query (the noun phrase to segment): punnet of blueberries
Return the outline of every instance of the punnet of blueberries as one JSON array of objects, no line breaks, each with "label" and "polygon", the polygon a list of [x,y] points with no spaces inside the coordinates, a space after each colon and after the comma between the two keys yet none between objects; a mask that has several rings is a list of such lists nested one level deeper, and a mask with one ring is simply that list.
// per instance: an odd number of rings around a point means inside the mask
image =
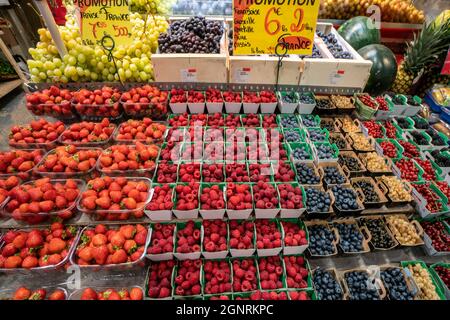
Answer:
[{"label": "punnet of blueberries", "polygon": [[400,268],[388,268],[388,269],[381,271],[381,279],[388,292],[389,299],[394,300],[413,300],[414,298],[413,294],[409,289],[403,274]]},{"label": "punnet of blueberries", "polygon": [[339,300],[343,299],[343,293],[342,289],[340,285],[331,272],[318,268],[313,275],[313,280],[314,286],[318,295],[319,300]]},{"label": "punnet of blueberries", "polygon": [[346,182],[347,180],[345,176],[341,173],[337,167],[327,166],[328,167],[323,167],[324,174],[323,178],[326,184],[329,185],[338,184],[342,184]]},{"label": "punnet of blueberries", "polygon": [[335,152],[331,145],[325,144],[319,144],[315,146],[317,153],[317,155],[319,159],[334,159],[335,157]]},{"label": "punnet of blueberries", "polygon": [[315,102],[316,102],[314,98],[311,94],[307,93],[301,93],[299,96],[299,102],[303,104],[315,104]]},{"label": "punnet of blueberries", "polygon": [[397,118],[396,120],[399,127],[403,129],[408,129],[412,128],[411,123],[405,118]]},{"label": "punnet of blueberries", "polygon": [[301,135],[299,131],[290,129],[292,130],[284,130],[284,138],[286,142],[301,142]]},{"label": "punnet of blueberries", "polygon": [[312,188],[305,188],[306,196],[306,205],[308,213],[324,213],[330,211],[331,201],[331,197],[327,192]]},{"label": "punnet of blueberries", "polygon": [[346,273],[344,277],[348,287],[350,296],[350,300],[379,300],[380,298],[378,291],[375,287],[374,280],[369,280],[368,274],[365,272],[353,271]]},{"label": "punnet of blueberries", "polygon": [[428,121],[423,118],[416,115],[412,117],[412,119],[415,123],[415,128],[420,129],[428,129],[429,127],[429,125]]},{"label": "punnet of blueberries", "polygon": [[317,99],[317,102],[316,107],[320,109],[331,109],[335,108],[332,104],[330,100],[328,99]]},{"label": "punnet of blueberries", "polygon": [[442,138],[435,130],[431,129],[427,129],[425,132],[432,138],[432,144],[436,146],[441,146],[445,145],[445,141]]},{"label": "punnet of blueberries", "polygon": [[298,101],[298,97],[295,91],[290,91],[286,92],[282,92],[281,94],[281,98],[282,102],[287,103],[297,103]]},{"label": "punnet of blueberries", "polygon": [[403,105],[405,104],[403,99],[401,95],[397,95],[393,94],[395,95],[391,96],[391,100],[394,105]]},{"label": "punnet of blueberries", "polygon": [[321,32],[317,32],[317,35],[322,38],[322,39],[327,46],[329,50],[335,58],[340,59],[353,59],[353,56],[347,51],[338,43],[338,39],[336,37],[333,33],[329,33],[328,36]]},{"label": "punnet of blueberries", "polygon": [[354,157],[350,155],[346,154],[339,154],[338,163],[342,166],[346,165],[345,166],[350,170],[348,171],[362,171],[362,168],[358,160]]},{"label": "punnet of blueberries", "polygon": [[313,185],[320,184],[320,176],[318,176],[313,168],[304,163],[296,163],[295,165],[297,174],[297,178],[299,183],[305,185]]},{"label": "punnet of blueberries", "polygon": [[311,157],[307,150],[306,149],[306,145],[302,146],[303,145],[291,145],[292,151],[292,155],[295,161],[296,160],[309,160]]},{"label": "punnet of blueberries", "polygon": [[314,225],[308,227],[308,230],[310,238],[309,246],[309,250],[312,255],[324,256],[329,255],[336,253],[336,249],[333,243],[335,240],[335,236],[331,229],[324,225]]},{"label": "punnet of blueberries", "polygon": [[440,167],[450,167],[450,157],[446,156],[442,153],[441,154],[441,150],[434,150],[431,154],[434,158],[436,164]]},{"label": "punnet of blueberries", "polygon": [[353,185],[353,186],[361,189],[364,195],[364,202],[367,203],[376,203],[380,201],[380,199],[377,193],[376,193],[374,185],[372,183],[364,181],[356,181]]},{"label": "punnet of blueberries", "polygon": [[337,223],[335,226],[337,229],[340,237],[339,244],[342,250],[347,253],[352,253],[359,252],[363,251],[363,235],[359,230],[356,224]]},{"label": "punnet of blueberries", "polygon": [[410,133],[413,138],[414,142],[419,145],[428,145],[428,142],[424,135],[417,131],[411,131]]},{"label": "punnet of blueberries", "polygon": [[342,211],[355,210],[361,209],[358,204],[357,199],[357,195],[355,191],[353,189],[347,188],[341,185],[336,185],[331,188],[331,192],[332,191],[335,198],[335,202],[334,204],[338,209]]},{"label": "punnet of blueberries", "polygon": [[318,118],[317,118],[313,115],[302,115],[302,118],[301,116],[303,126],[307,128],[318,127],[320,126],[320,119],[318,122]]},{"label": "punnet of blueberries", "polygon": [[416,106],[416,107],[420,106],[420,103],[414,99],[414,97],[410,95],[406,95],[407,100],[407,104],[411,106]]},{"label": "punnet of blueberries", "polygon": [[287,128],[299,128],[299,123],[295,115],[287,115],[280,118],[280,123],[282,127]]},{"label": "punnet of blueberries", "polygon": [[159,49],[161,53],[220,53],[220,43],[224,30],[222,22],[218,21],[208,20],[203,17],[196,16],[183,20],[179,20],[172,22],[167,33],[161,33],[158,39]]},{"label": "punnet of blueberries", "polygon": [[346,141],[343,137],[342,135],[338,134],[334,135],[330,135],[329,140],[330,143],[334,144],[341,150],[349,148],[349,147]]},{"label": "punnet of blueberries", "polygon": [[308,134],[310,141],[315,142],[323,142],[328,141],[326,131],[324,131],[318,128],[312,128],[308,129]]},{"label": "punnet of blueberries", "polygon": [[360,221],[362,225],[366,226],[369,231],[371,235],[371,241],[372,245],[376,248],[386,249],[394,247],[396,244],[387,230],[387,226],[385,222],[384,222],[382,218],[374,219],[370,219],[362,218]]},{"label": "punnet of blueberries", "polygon": [[321,119],[320,127],[323,129],[327,129],[330,132],[334,132],[335,130],[335,124],[333,120],[331,119]]}]

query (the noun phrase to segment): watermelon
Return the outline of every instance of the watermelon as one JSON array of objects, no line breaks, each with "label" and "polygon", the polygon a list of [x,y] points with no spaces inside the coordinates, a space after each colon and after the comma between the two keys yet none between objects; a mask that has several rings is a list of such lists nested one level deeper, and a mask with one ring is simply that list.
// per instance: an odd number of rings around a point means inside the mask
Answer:
[{"label": "watermelon", "polygon": [[380,44],[371,44],[360,49],[358,52],[363,59],[372,61],[373,64],[370,72],[370,76],[366,85],[365,92],[372,94],[379,94],[389,89],[396,78],[397,72],[397,64],[395,56],[391,50],[385,46]]},{"label": "watermelon", "polygon": [[375,26],[370,18],[362,16],[358,16],[348,20],[339,28],[338,32],[356,51],[367,45],[372,44],[380,44],[380,31]]}]

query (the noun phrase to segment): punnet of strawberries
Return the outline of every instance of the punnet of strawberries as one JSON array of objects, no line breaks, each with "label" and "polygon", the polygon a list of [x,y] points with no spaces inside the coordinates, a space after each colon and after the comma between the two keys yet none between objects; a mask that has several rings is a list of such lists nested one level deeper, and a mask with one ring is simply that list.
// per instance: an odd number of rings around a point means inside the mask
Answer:
[{"label": "punnet of strawberries", "polygon": [[116,126],[110,122],[106,117],[100,122],[93,122],[83,121],[79,123],[75,123],[71,125],[61,134],[60,141],[64,144],[76,144],[80,146],[94,144],[100,144],[105,143],[111,138]]},{"label": "punnet of strawberries", "polygon": [[117,225],[107,226],[100,224],[94,227],[89,227],[84,230],[81,236],[74,253],[73,262],[80,266],[97,265],[118,265],[128,263],[136,263],[143,259],[145,255],[145,249],[147,241],[148,231],[148,226],[140,224],[130,225],[131,224],[121,225]]},{"label": "punnet of strawberries", "polygon": [[122,142],[124,141],[129,142],[138,141],[146,143],[161,143],[163,139],[166,129],[166,125],[156,122],[149,118],[143,118],[142,120],[138,120],[130,119],[127,121],[122,123],[119,128],[115,138],[117,142],[118,141]]},{"label": "punnet of strawberries", "polygon": [[118,118],[122,112],[120,104],[121,93],[118,88],[113,88],[108,86],[104,86],[100,89],[91,90],[85,89],[81,89],[73,94],[72,104],[74,105],[75,109],[82,119],[86,119],[92,117],[105,117],[113,119]]},{"label": "punnet of strawberries", "polygon": [[26,95],[26,106],[29,111],[36,115],[43,116],[53,116],[57,118],[66,119],[70,119],[75,116],[73,108],[71,102],[72,96],[72,92],[67,89],[61,89],[56,86],[52,86],[48,89],[45,89],[41,91],[37,91]]},{"label": "punnet of strawberries", "polygon": [[60,135],[65,129],[63,122],[59,121],[53,122],[49,122],[43,118],[31,121],[28,125],[22,125],[20,126],[16,125],[11,128],[9,136],[9,144],[13,147],[34,149],[36,147],[45,147],[46,149],[50,149],[56,146],[56,141]]},{"label": "punnet of strawberries", "polygon": [[141,172],[141,176],[146,171],[151,171],[151,176],[156,165],[155,166],[155,161],[158,155],[159,147],[152,144],[146,145],[138,141],[133,145],[126,145],[124,144],[114,145],[102,152],[99,161],[99,170],[104,173],[109,174],[123,174],[129,171],[128,176],[139,171]]},{"label": "punnet of strawberries", "polygon": [[81,197],[77,205],[78,209],[89,214],[95,214],[95,217],[100,220],[108,220],[112,221],[119,220],[126,220],[130,218],[134,218],[138,219],[143,217],[143,211],[149,197],[149,180],[144,178],[132,178],[103,176],[103,177],[93,179],[87,182],[87,190],[83,192]]},{"label": "punnet of strawberries", "polygon": [[67,145],[65,146],[59,146],[49,152],[36,168],[36,170],[40,175],[52,177],[70,177],[81,176],[89,173],[94,170],[101,152],[101,149],[97,148],[88,148],[78,147],[74,145]]},{"label": "punnet of strawberries", "polygon": [[73,217],[76,213],[75,206],[76,201],[78,201],[81,190],[84,186],[84,182],[80,180],[69,179],[65,180],[52,180],[49,178],[42,178],[40,179],[31,181],[23,184],[13,189],[9,193],[9,199],[5,206],[5,212],[10,215],[14,220],[26,222],[30,224],[34,224],[46,221],[52,217],[65,220]]},{"label": "punnet of strawberries", "polygon": [[23,180],[28,180],[31,176],[31,170],[41,161],[44,154],[44,149],[31,149],[29,150],[20,150],[0,151],[0,179],[7,179],[12,176],[16,176]]},{"label": "punnet of strawberries", "polygon": [[143,300],[143,292],[141,288],[137,287],[133,287],[131,288],[121,288],[119,289],[111,288],[99,290],[96,291],[94,288],[84,288],[81,294],[80,300]]},{"label": "punnet of strawberries", "polygon": [[35,300],[33,301],[40,300],[67,300],[67,293],[63,290],[58,288],[49,290],[48,288],[31,289],[24,286],[22,286],[15,290],[10,300]]},{"label": "punnet of strawberries", "polygon": [[50,227],[43,229],[10,230],[6,232],[3,238],[4,244],[0,249],[0,268],[7,269],[15,269],[19,268],[30,269],[49,267],[61,267],[64,263],[68,261],[70,249],[77,235],[78,229],[72,226],[65,227],[61,222],[53,222]]},{"label": "punnet of strawberries", "polygon": [[158,119],[167,113],[168,95],[168,91],[162,91],[158,88],[147,84],[141,87],[133,88],[126,92],[122,93],[121,100],[125,111],[128,115],[135,116],[147,116]]}]

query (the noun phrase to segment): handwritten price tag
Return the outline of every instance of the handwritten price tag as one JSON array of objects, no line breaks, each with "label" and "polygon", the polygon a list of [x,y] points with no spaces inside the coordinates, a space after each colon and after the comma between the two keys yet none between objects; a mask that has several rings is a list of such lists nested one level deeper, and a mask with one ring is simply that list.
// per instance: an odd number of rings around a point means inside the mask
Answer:
[{"label": "handwritten price tag", "polygon": [[276,54],[275,47],[280,43],[277,52],[281,54],[286,51],[291,54],[311,55],[312,51],[320,0],[233,0],[234,43],[234,55]]},{"label": "handwritten price tag", "polygon": [[82,41],[88,45],[93,45],[100,42],[104,35],[108,35],[114,38],[115,44],[116,46],[129,44],[132,42],[131,33],[132,25],[130,21],[129,12],[127,1],[109,1],[107,6],[102,5],[102,1],[91,1],[87,3],[82,1],[73,2],[77,5],[80,11],[80,25]]}]

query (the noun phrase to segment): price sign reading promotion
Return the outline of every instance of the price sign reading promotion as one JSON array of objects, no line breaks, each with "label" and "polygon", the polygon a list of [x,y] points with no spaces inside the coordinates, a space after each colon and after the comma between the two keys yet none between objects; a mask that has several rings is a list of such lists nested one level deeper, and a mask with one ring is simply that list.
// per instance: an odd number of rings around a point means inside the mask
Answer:
[{"label": "price sign reading promotion", "polygon": [[129,13],[128,0],[75,0],[74,4],[78,6],[80,13],[80,23],[81,35],[83,43],[87,45],[93,45],[99,43],[106,34],[114,38],[115,46],[130,44],[132,42],[131,35],[131,30],[132,26]]},{"label": "price sign reading promotion", "polygon": [[233,0],[234,42],[234,55],[281,54],[286,52],[290,54],[310,55],[312,52],[314,37],[318,15],[320,0]]}]

